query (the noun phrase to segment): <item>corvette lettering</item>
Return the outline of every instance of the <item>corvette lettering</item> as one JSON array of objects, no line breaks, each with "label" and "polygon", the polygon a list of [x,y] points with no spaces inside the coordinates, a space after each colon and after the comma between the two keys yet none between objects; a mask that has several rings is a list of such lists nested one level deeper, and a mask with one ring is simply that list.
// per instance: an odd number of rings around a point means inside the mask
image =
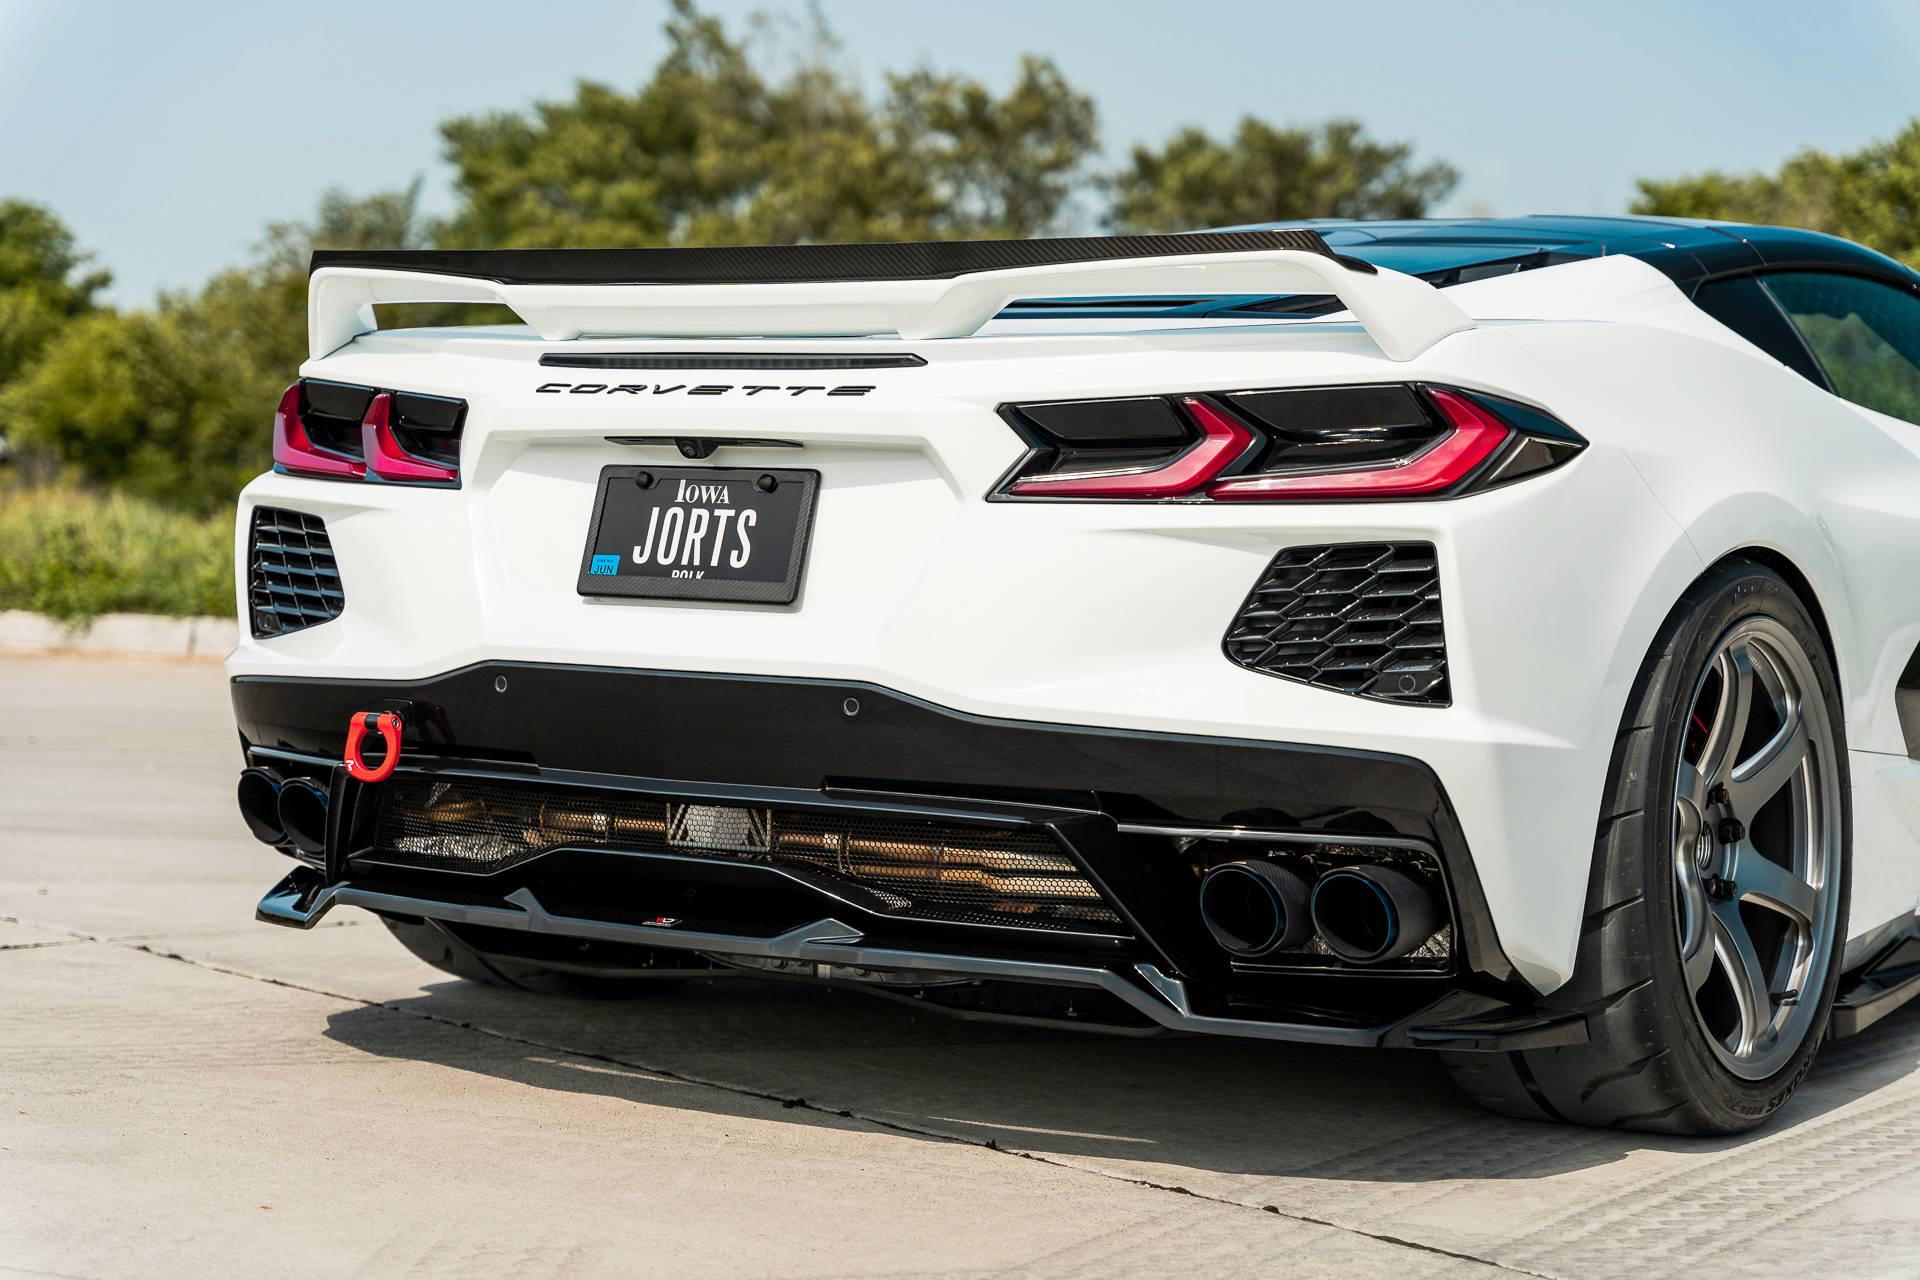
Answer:
[{"label": "corvette lettering", "polygon": [[549,382],[536,387],[536,392],[542,394],[659,396],[664,395],[716,396],[739,392],[750,398],[768,392],[784,392],[789,398],[798,397],[810,392],[821,392],[829,396],[864,396],[876,388],[871,385],[844,385],[829,387],[822,385],[742,384],[616,384]]}]

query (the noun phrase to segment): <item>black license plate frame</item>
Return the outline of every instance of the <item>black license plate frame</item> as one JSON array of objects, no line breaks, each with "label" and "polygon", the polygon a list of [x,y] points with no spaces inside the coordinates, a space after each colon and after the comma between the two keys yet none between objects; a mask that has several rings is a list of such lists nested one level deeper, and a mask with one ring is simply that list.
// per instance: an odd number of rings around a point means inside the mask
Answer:
[{"label": "black license plate frame", "polygon": [[[665,599],[787,605],[797,598],[809,548],[819,486],[820,472],[808,469],[621,465],[602,467],[577,582],[582,597]],[[761,522],[766,511],[784,520],[778,531],[791,536],[762,546],[774,558],[754,564],[752,539],[764,536],[773,521]],[[661,562],[670,510],[685,511],[675,532],[674,563]],[[685,560],[697,509],[705,512],[694,562]],[[694,501],[683,500],[684,484],[701,485]],[[744,541],[748,557],[741,567],[731,563]],[[705,538],[717,528],[720,532],[710,552]],[[605,566],[609,556],[618,559],[610,573]],[[750,510],[755,514],[750,524],[739,517]],[[726,501],[716,500],[716,487],[725,491]],[[755,576],[740,576],[741,568],[757,571]],[[640,560],[641,543],[643,538],[648,558]]]}]

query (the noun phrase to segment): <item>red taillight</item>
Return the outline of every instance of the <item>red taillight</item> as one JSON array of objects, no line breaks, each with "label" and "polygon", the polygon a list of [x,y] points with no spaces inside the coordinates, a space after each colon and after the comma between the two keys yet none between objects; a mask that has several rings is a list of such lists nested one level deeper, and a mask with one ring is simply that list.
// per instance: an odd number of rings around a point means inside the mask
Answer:
[{"label": "red taillight", "polygon": [[1460,482],[1507,442],[1513,431],[1464,397],[1444,388],[1428,388],[1427,394],[1451,427],[1449,432],[1410,458],[1386,465],[1346,470],[1266,475],[1222,481],[1209,488],[1209,496],[1221,500],[1329,499],[1421,496],[1441,492]]},{"label": "red taillight", "polygon": [[1494,488],[1561,466],[1587,446],[1584,438],[1544,411],[1505,398],[1428,384],[1385,383],[1209,392],[1203,395],[1130,396],[1103,400],[1067,400],[1003,406],[1002,413],[1031,447],[1028,455],[989,498],[1028,501],[1135,500],[1274,502],[1340,502],[1453,498]]},{"label": "red taillight", "polygon": [[1078,475],[1039,476],[1016,482],[1009,492],[1021,496],[1051,496],[1148,499],[1174,497],[1194,491],[1243,454],[1255,442],[1251,431],[1201,400],[1185,396],[1181,402],[1202,429],[1202,438],[1170,461],[1152,468],[1115,472],[1096,472]]},{"label": "red taillight", "polygon": [[293,474],[361,479],[366,475],[366,466],[361,462],[336,453],[319,449],[310,439],[300,414],[301,384],[296,381],[284,394],[274,417],[273,457],[276,468]]},{"label": "red taillight", "polygon": [[362,422],[363,453],[374,478],[392,482],[450,484],[458,481],[458,469],[416,457],[405,450],[393,434],[390,421],[392,396],[385,392],[375,396]]},{"label": "red taillight", "polygon": [[299,476],[417,486],[460,487],[459,452],[467,404],[461,399],[305,378],[284,392],[274,418],[273,455],[276,471]]}]

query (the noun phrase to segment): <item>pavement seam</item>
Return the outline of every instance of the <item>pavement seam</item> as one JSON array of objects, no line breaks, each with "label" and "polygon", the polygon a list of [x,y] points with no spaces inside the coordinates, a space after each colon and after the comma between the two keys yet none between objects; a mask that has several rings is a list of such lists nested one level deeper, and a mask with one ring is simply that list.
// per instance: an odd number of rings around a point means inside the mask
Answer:
[{"label": "pavement seam", "polygon": [[17,915],[7,914],[0,916],[0,923],[17,925],[65,935],[66,940],[77,942],[96,942],[102,940],[99,936],[53,924],[26,919]]},{"label": "pavement seam", "polygon": [[377,1009],[487,1036],[498,1040],[645,1073],[672,1081],[780,1104],[784,1108],[837,1117],[924,1139],[973,1147],[1067,1171],[1187,1197],[1243,1211],[1262,1212],[1299,1223],[1327,1228],[1383,1243],[1480,1265],[1505,1273],[1554,1280],[1550,1274],[1504,1264],[1496,1260],[1289,1211],[1272,1204],[1258,1206],[1172,1184],[1119,1174],[1000,1145],[995,1139],[976,1140],[868,1114],[816,1105],[801,1097],[773,1093],[501,1031],[475,1023],[211,963],[141,943],[108,941],[111,945],[222,974]]}]

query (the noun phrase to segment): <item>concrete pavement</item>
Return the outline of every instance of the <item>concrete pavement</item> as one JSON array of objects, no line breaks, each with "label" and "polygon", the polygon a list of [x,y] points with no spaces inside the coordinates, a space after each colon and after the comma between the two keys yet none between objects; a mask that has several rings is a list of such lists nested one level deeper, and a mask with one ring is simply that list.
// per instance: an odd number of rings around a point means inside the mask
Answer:
[{"label": "concrete pavement", "polygon": [[1845,1277],[1920,1276],[1920,1008],[1830,1048],[1781,1120],[1755,1138],[1690,1142],[1529,1124],[1483,1115],[1459,1098],[1431,1058],[1179,1038],[1119,1039],[967,1024],[851,993],[747,980],[696,984],[641,1002],[555,1000],[468,986],[415,962],[365,914],[344,910],[307,935],[252,923],[252,906],[283,862],[247,837],[230,803],[239,757],[217,666],[60,658],[0,661],[0,1276],[440,1275],[1113,1276],[1775,1275],[1813,1267]]}]

